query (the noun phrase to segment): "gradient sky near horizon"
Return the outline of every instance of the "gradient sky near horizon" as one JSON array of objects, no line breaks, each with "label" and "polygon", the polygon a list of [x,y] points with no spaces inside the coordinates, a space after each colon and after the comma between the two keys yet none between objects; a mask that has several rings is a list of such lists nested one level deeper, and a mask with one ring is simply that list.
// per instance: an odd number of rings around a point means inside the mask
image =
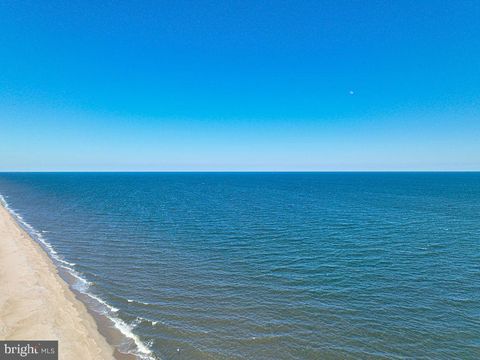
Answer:
[{"label": "gradient sky near horizon", "polygon": [[0,1],[0,171],[139,170],[300,170],[480,170],[480,1],[176,1]]}]

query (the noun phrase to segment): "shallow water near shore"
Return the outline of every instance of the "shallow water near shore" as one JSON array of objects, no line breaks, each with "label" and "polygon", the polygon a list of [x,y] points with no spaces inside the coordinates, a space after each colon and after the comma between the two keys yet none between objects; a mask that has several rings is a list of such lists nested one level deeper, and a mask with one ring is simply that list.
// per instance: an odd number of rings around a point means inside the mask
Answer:
[{"label": "shallow water near shore", "polygon": [[395,358],[474,359],[480,356],[480,173],[29,173],[0,173],[0,192],[7,204],[72,278],[70,282],[94,311],[104,312],[127,340],[123,349],[148,358],[171,359],[256,359]]}]

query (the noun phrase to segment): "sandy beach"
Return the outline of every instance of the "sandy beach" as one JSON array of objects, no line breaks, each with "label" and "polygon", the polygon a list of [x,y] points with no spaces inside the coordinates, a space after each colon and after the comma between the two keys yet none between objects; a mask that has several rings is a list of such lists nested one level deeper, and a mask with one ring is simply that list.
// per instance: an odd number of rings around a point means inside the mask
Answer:
[{"label": "sandy beach", "polygon": [[88,312],[84,304],[79,301],[58,274],[57,270],[44,251],[15,221],[6,209],[0,204],[0,340],[59,340],[59,358],[63,360],[94,359],[113,359],[114,349],[99,332],[94,319]]}]

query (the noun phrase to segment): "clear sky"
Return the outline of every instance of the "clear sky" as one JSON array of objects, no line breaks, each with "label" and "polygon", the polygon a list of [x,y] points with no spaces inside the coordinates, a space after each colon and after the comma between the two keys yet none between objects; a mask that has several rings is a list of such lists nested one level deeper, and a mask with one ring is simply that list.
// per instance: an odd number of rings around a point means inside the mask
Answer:
[{"label": "clear sky", "polygon": [[480,1],[338,1],[61,1],[3,1],[0,6],[0,170],[434,170],[480,170]]}]

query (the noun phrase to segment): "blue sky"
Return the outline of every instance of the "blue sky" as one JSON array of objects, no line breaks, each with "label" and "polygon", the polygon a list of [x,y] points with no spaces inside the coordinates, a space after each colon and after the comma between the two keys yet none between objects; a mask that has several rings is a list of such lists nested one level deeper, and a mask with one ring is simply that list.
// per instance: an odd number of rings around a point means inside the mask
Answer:
[{"label": "blue sky", "polygon": [[247,1],[96,1],[1,1],[0,11],[0,170],[300,170],[480,170],[480,1]]}]

